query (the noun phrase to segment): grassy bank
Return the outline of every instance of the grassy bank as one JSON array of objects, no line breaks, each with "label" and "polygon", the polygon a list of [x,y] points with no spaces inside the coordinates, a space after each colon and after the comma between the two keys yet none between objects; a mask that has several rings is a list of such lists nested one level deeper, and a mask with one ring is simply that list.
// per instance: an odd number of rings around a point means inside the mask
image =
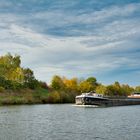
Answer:
[{"label": "grassy bank", "polygon": [[47,90],[45,91],[43,91],[39,90],[41,91],[36,90],[24,89],[25,90],[12,91],[8,90],[1,93],[0,94],[0,105],[7,105],[22,104],[32,104],[43,103],[43,99],[41,98],[47,98],[48,94]]},{"label": "grassy bank", "polygon": [[24,89],[15,91],[9,90],[7,90],[3,92],[0,92],[0,105],[12,105],[29,104],[47,104],[52,103],[50,104],[57,103],[74,103],[74,96],[75,98],[74,94],[73,96],[67,94],[67,93],[60,91],[62,92],[56,91],[49,91],[45,89],[35,89],[37,90],[26,89],[22,90]]}]

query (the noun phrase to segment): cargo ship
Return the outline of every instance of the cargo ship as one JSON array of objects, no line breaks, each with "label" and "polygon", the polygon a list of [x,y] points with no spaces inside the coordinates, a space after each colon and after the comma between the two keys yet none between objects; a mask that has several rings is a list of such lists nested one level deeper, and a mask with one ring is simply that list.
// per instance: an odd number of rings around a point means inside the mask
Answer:
[{"label": "cargo ship", "polygon": [[104,96],[101,94],[99,94],[94,92],[91,92],[87,93],[83,93],[80,95],[75,97],[75,101],[76,105],[89,105],[104,106],[118,106],[133,105],[140,105],[140,94],[139,92],[135,93],[132,93],[130,96],[126,97],[114,97]]}]

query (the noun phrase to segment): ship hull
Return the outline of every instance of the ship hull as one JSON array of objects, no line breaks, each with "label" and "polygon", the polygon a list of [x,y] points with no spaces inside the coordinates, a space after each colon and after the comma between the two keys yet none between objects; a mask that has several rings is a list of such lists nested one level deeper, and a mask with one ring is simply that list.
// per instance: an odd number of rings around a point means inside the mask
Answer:
[{"label": "ship hull", "polygon": [[101,98],[97,98],[91,97],[93,98],[87,97],[83,97],[79,98],[76,98],[76,105],[90,105],[105,106],[118,106],[133,105],[140,105],[140,98],[131,98],[117,99]]}]

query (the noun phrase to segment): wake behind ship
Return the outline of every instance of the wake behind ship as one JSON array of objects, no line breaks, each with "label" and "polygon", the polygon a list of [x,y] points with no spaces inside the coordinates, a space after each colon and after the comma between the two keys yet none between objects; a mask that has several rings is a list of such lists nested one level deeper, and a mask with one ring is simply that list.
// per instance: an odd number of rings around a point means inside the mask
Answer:
[{"label": "wake behind ship", "polygon": [[108,97],[104,96],[101,94],[99,94],[94,92],[90,92],[88,93],[83,93],[80,95],[75,97],[76,106],[77,105],[90,105],[105,106],[117,106],[132,105],[140,105],[140,94],[138,93],[134,93],[130,96],[126,97]]}]

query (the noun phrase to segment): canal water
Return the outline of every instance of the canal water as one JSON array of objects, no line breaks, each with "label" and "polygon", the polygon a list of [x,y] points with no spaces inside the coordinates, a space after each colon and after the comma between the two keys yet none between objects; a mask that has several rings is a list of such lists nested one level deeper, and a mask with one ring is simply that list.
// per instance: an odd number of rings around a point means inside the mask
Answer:
[{"label": "canal water", "polygon": [[140,140],[140,106],[131,106],[111,107],[103,108],[91,107],[87,108],[83,107],[77,107],[70,104],[65,104],[61,105],[32,105],[10,106],[0,106],[0,140]]}]

